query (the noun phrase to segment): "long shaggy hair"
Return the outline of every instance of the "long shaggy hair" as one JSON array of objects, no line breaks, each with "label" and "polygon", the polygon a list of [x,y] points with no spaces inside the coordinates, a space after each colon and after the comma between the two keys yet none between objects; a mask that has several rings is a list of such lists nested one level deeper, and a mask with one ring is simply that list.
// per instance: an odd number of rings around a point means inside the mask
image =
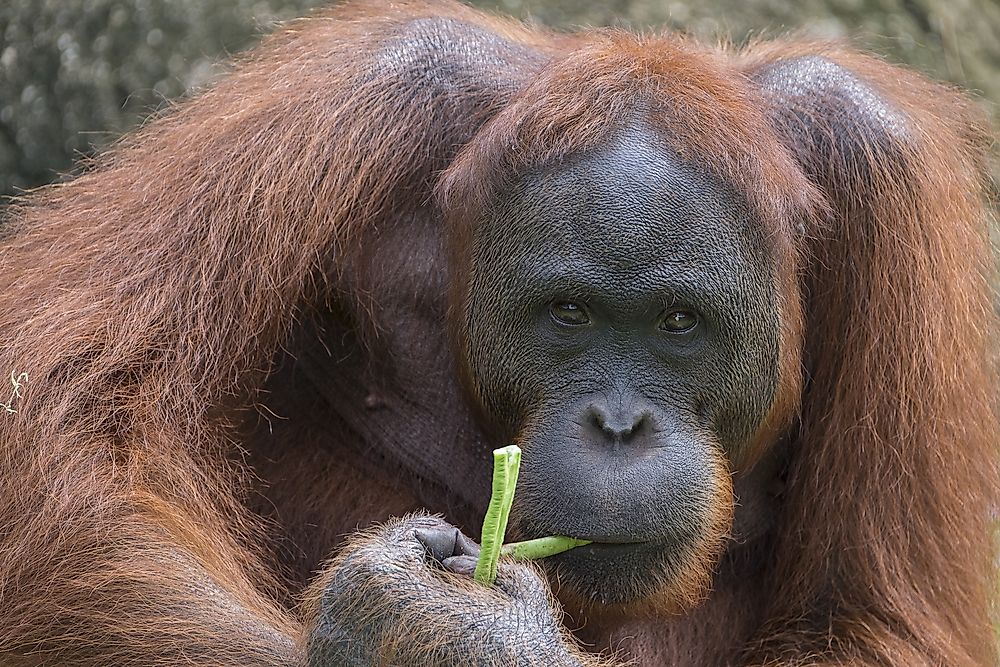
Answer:
[{"label": "long shaggy hair", "polygon": [[[982,666],[997,662],[991,625],[998,453],[992,266],[983,206],[984,125],[969,98],[908,72],[831,44],[766,43],[739,50],[714,50],[674,36],[639,37],[610,30],[562,36],[489,17],[451,2],[352,3],[289,25],[244,59],[214,88],[143,126],[71,182],[42,189],[10,207],[0,243],[0,374],[27,372],[28,380],[0,418],[0,655],[8,664],[205,664],[270,665],[297,660],[302,619],[278,602],[288,594],[272,571],[261,523],[244,502],[253,475],[244,462],[239,426],[307,313],[335,302],[352,311],[360,327],[379,327],[361,294],[343,294],[348,261],[374,230],[428,209],[462,243],[461,224],[523,167],[599,144],[607,129],[644,107],[682,155],[721,174],[744,192],[769,232],[779,264],[783,331],[780,395],[760,435],[742,456],[747,467],[780,437],[788,437],[791,461],[774,549],[761,582],[768,594],[760,606],[704,620],[716,630],[690,640],[708,643],[735,623],[749,624],[751,640],[736,648],[748,665],[832,664]],[[489,57],[445,63],[449,41],[478,44]],[[699,653],[692,647],[656,649],[634,651],[652,661]],[[808,86],[787,84],[802,62],[814,69]],[[429,32],[445,41],[441,52],[416,49]],[[367,478],[354,470],[340,482],[361,493]],[[442,82],[426,73],[439,65],[453,77]]]}]

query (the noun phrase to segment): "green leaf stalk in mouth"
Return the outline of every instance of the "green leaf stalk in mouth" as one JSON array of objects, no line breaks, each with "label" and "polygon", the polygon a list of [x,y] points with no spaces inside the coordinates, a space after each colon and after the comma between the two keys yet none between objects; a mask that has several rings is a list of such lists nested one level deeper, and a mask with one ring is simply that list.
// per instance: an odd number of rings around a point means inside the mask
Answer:
[{"label": "green leaf stalk in mouth", "polygon": [[497,575],[497,564],[501,554],[523,560],[542,558],[560,553],[578,546],[587,545],[591,541],[562,536],[550,536],[504,545],[503,543],[518,477],[522,450],[514,444],[493,451],[494,463],[491,500],[483,523],[481,549],[474,574],[475,581],[493,586]]}]

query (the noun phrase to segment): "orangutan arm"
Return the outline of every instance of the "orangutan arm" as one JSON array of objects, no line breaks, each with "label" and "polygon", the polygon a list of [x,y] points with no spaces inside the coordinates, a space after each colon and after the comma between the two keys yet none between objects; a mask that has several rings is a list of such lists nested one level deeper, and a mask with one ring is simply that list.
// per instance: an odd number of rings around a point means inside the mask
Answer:
[{"label": "orangutan arm", "polygon": [[0,314],[0,368],[28,369],[32,379],[13,413],[0,415],[0,659],[4,664],[141,665],[280,665],[298,662],[302,620],[277,604],[261,558],[249,546],[263,541],[232,480],[246,475],[219,455],[238,436],[216,422],[234,423],[234,396],[252,401],[262,376],[306,303],[329,284],[345,240],[428,201],[434,175],[545,58],[533,44],[546,39],[449,2],[348,5],[278,33],[208,92],[144,127],[78,179],[35,195],[12,211],[0,254],[0,277],[6,286]]},{"label": "orangutan arm", "polygon": [[780,535],[773,553],[774,589],[769,596],[769,617],[753,647],[750,665],[995,665],[997,644],[991,621],[996,588],[996,557],[993,543],[997,480],[997,430],[991,278],[993,267],[981,187],[988,136],[979,110],[969,98],[904,69],[830,45],[775,43],[750,49],[747,71],[764,93],[777,132],[829,204],[826,217],[802,229],[810,267],[803,277],[807,320],[805,355],[809,384],[800,413],[800,438],[786,488]]},{"label": "orangutan arm", "polygon": [[230,513],[240,511],[225,488],[205,481],[207,474],[180,452],[168,462],[137,459],[104,463],[113,450],[107,443],[78,440],[76,451],[60,457],[41,457],[32,463],[17,462],[11,476],[0,480],[0,523],[5,526],[0,557],[0,587],[4,601],[0,609],[0,663],[18,665],[218,665],[265,666],[297,664],[295,642],[300,625],[268,595],[262,562],[240,544]]},{"label": "orangutan arm", "polygon": [[[248,552],[208,508],[187,508],[136,488],[118,495],[105,486],[96,495],[81,495],[57,509],[40,497],[42,513],[65,512],[58,524],[39,519],[24,527],[22,547],[44,543],[49,547],[20,562],[5,560],[5,588],[20,591],[3,610],[0,641],[5,661],[15,665],[201,665],[264,666],[308,664],[313,667],[374,664],[463,666],[526,665],[580,666],[594,664],[575,649],[544,581],[528,566],[504,565],[495,589],[474,583],[467,575],[447,572],[439,562],[452,555],[458,531],[438,519],[415,516],[355,537],[317,578],[301,614],[305,624],[263,592],[271,587],[261,562]],[[59,532],[62,540],[41,533],[47,528]]]}]

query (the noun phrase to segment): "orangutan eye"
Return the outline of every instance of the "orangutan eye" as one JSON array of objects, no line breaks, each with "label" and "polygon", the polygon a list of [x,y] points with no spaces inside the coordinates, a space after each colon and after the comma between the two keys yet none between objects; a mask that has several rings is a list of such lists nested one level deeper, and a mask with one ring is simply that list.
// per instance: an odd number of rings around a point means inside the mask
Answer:
[{"label": "orangutan eye", "polygon": [[550,305],[550,311],[551,315],[555,321],[561,324],[571,326],[580,326],[590,324],[590,319],[585,309],[582,305],[572,302],[565,302],[555,302]]},{"label": "orangutan eye", "polygon": [[672,333],[685,333],[696,327],[699,321],[698,316],[694,312],[682,309],[672,309],[666,313],[660,323],[659,328],[664,331]]}]

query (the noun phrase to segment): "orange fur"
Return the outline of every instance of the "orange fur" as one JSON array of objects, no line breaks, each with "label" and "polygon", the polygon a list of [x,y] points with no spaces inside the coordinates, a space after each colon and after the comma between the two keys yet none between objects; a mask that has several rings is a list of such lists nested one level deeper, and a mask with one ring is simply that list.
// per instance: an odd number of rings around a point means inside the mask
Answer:
[{"label": "orange fur", "polygon": [[[745,194],[771,238],[782,298],[781,383],[772,413],[734,467],[749,469],[778,437],[789,437],[792,460],[773,551],[744,573],[737,555],[722,565],[754,592],[713,593],[699,611],[644,627],[632,651],[652,664],[742,660],[747,665],[994,665],[990,604],[995,582],[992,524],[998,493],[991,265],[981,190],[984,131],[968,99],[915,75],[835,46],[778,42],[725,53],[674,36],[638,37],[609,30],[559,36],[487,16],[447,1],[350,4],[283,28],[212,89],[150,122],[69,183],[44,188],[13,205],[0,238],[0,374],[28,372],[22,397],[0,419],[0,652],[4,664],[274,665],[300,662],[303,619],[281,602],[295,595],[274,563],[267,523],[247,508],[275,474],[272,503],[315,504],[347,530],[432,497],[450,511],[448,493],[416,484],[379,503],[342,507],[346,492],[286,490],[299,479],[325,483],[268,447],[325,447],[323,428],[281,430],[269,446],[247,424],[282,391],[272,372],[297,331],[317,311],[340,307],[363,314],[379,307],[372,295],[340,292],[372,233],[412,214],[466,220],[520,169],[592,146],[642,108],[681,154],[714,170]],[[888,147],[857,140],[871,170],[862,175],[844,155],[816,165],[775,130],[770,102],[749,80],[771,62],[817,54],[839,63],[876,90],[907,122]],[[531,56],[496,74],[496,89],[431,97],[394,79],[393,61],[371,64],[417,21],[441,17],[500,36]],[[308,570],[341,538],[332,528],[311,540],[309,525],[286,525],[285,539],[309,544]],[[365,473],[343,447],[337,478],[361,488],[369,476],[387,490],[406,475]],[[291,396],[281,419],[309,412]],[[359,317],[374,339],[381,325]],[[272,522],[298,515],[275,510]]]}]

